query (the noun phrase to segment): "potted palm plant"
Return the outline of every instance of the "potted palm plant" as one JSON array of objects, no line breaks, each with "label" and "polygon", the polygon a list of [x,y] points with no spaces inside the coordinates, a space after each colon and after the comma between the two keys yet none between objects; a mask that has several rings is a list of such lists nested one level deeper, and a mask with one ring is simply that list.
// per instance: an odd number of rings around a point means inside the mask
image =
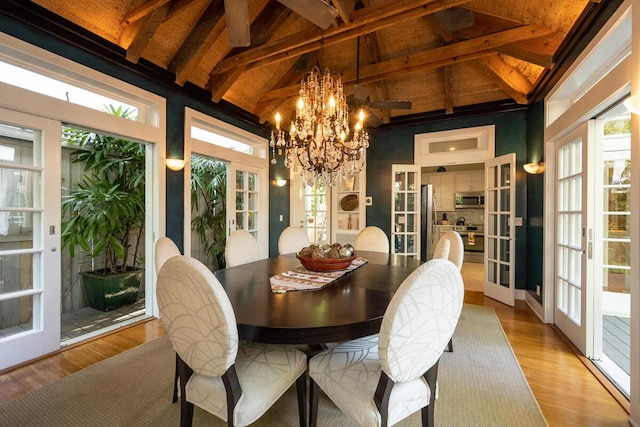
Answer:
[{"label": "potted palm plant", "polygon": [[[83,165],[83,177],[63,196],[62,205],[63,220],[61,233],[63,248],[68,248],[71,257],[75,257],[77,248],[84,250],[92,259],[93,270],[81,272],[85,292],[90,306],[104,312],[136,301],[140,285],[142,271],[139,267],[145,216],[145,147],[137,142],[75,128],[68,127],[63,130],[63,140],[69,147],[78,147],[71,154],[71,162]],[[133,114],[130,110],[108,106],[108,113],[130,119]]]}]

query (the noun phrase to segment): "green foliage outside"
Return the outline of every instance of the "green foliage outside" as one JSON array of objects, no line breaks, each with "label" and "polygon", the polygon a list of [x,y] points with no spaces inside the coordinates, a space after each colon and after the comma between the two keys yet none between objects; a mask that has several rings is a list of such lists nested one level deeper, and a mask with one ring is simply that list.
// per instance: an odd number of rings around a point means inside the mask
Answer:
[{"label": "green foliage outside", "polygon": [[[130,267],[137,268],[141,260],[139,250],[143,235],[145,215],[145,145],[130,140],[99,134],[82,129],[67,127],[63,129],[63,143],[79,148],[70,153],[72,162],[83,164],[85,177],[72,188],[65,189],[70,193],[62,199],[62,214],[65,219],[62,224],[62,238],[63,248],[69,248],[71,257],[75,256],[76,247],[80,247],[93,258],[104,256],[104,274],[123,272]],[[115,116],[132,119],[133,111],[108,105],[107,111]]]},{"label": "green foliage outside", "polygon": [[192,230],[197,232],[211,268],[214,271],[225,267],[224,253],[226,242],[226,198],[227,176],[227,166],[225,162],[194,155],[191,159],[191,188]]}]

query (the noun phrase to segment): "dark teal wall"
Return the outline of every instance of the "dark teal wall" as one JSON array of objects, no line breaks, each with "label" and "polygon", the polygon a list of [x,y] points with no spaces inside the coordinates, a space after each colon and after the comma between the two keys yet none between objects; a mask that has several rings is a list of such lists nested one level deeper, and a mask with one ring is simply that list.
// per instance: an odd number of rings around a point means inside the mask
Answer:
[{"label": "dark teal wall", "polygon": [[[536,175],[527,175],[527,197],[530,202],[527,206],[527,231],[528,235],[527,244],[528,255],[527,260],[527,276],[526,289],[542,304],[542,292],[539,297],[536,293],[536,284],[543,288],[544,239],[543,232],[544,194],[544,173]],[[541,101],[530,106],[528,112],[528,162],[534,162],[544,161],[544,107]]]},{"label": "dark teal wall", "polygon": [[[380,226],[389,236],[391,231],[391,164],[414,164],[414,134],[490,125],[495,125],[495,156],[516,152],[516,216],[523,218],[523,224],[527,224],[527,177],[521,166],[527,161],[527,110],[523,108],[516,111],[499,113],[483,114],[391,129],[373,129],[370,133],[371,144],[367,156],[367,196],[373,196],[373,206],[367,207],[367,225]],[[519,288],[523,288],[527,282],[527,231],[525,226],[516,228],[516,282]]]}]

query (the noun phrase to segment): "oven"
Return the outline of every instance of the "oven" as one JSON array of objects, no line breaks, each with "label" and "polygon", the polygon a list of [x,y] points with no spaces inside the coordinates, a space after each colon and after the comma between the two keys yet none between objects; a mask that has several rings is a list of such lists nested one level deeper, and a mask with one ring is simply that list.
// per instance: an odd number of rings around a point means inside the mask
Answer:
[{"label": "oven", "polygon": [[456,230],[460,235],[462,239],[464,248],[464,261],[467,262],[484,263],[484,228],[480,226],[456,226]]}]

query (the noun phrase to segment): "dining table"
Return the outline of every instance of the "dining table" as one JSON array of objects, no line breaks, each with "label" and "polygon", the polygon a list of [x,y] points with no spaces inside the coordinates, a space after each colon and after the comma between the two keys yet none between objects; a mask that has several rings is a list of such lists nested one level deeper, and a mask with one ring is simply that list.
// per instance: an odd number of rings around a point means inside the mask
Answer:
[{"label": "dining table", "polygon": [[319,345],[353,339],[379,332],[385,311],[395,292],[403,282],[423,261],[403,255],[365,251],[358,251],[357,255],[367,262],[320,289],[273,292],[270,283],[270,278],[281,273],[298,269],[301,264],[295,253],[276,256],[216,271],[215,275],[225,289],[234,310],[240,339],[244,341],[280,344],[298,344]]}]

